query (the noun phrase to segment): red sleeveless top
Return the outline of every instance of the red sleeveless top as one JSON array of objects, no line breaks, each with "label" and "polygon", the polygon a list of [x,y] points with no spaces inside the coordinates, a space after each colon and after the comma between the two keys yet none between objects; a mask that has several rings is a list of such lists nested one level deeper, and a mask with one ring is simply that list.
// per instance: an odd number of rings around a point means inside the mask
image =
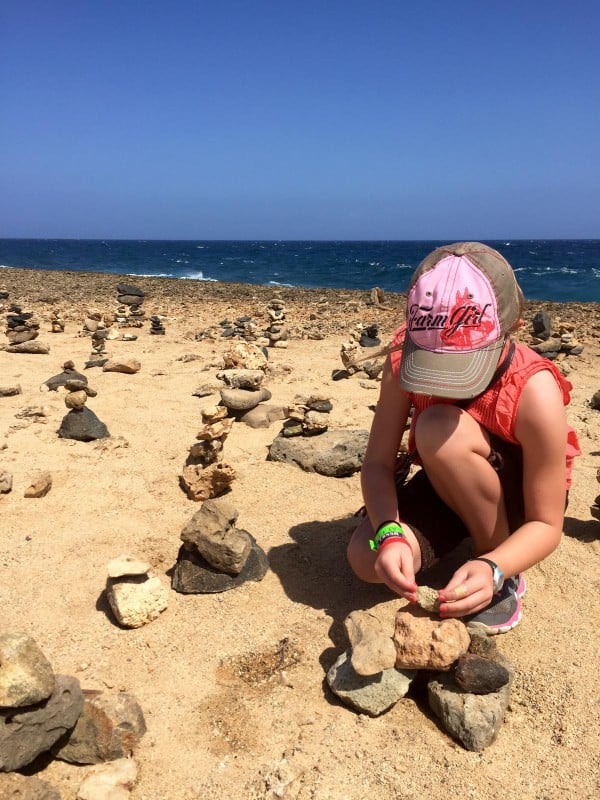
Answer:
[{"label": "red sleeveless top", "polygon": [[[514,432],[515,420],[521,394],[530,377],[541,370],[547,370],[551,372],[561,390],[565,407],[570,401],[570,393],[572,385],[551,361],[537,354],[527,346],[515,342],[515,350],[513,358],[508,368],[496,383],[470,402],[465,410],[489,432],[509,442],[519,445]],[[413,393],[409,395],[413,409],[412,421],[409,436],[408,448],[411,453],[416,450],[414,432],[417,418],[424,409],[432,405],[441,403],[454,404],[459,401],[447,398],[439,398]],[[575,430],[568,425],[565,449],[566,469],[566,487],[570,489],[573,460],[581,452]],[[392,372],[397,378],[402,354],[400,349],[390,354]],[[404,324],[396,332],[393,344],[398,344],[403,341],[405,333]]]}]

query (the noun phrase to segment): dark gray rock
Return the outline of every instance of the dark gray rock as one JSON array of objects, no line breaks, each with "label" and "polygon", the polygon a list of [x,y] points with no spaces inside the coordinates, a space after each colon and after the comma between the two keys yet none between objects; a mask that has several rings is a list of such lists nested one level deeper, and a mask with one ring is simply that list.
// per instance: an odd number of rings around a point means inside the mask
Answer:
[{"label": "dark gray rock", "polygon": [[129,294],[120,294],[117,299],[120,304],[130,306],[137,306],[143,301],[143,297],[137,295]]},{"label": "dark gray rock", "polygon": [[190,594],[218,593],[230,590],[248,581],[260,582],[266,573],[268,568],[267,556],[257,543],[253,537],[249,534],[252,540],[252,545],[250,553],[242,570],[237,576],[219,572],[211,567],[209,563],[196,552],[190,552],[184,545],[180,548],[172,577],[172,588],[179,593]]},{"label": "dark gray rock", "polygon": [[34,706],[23,707],[15,713],[15,709],[0,709],[0,771],[8,772],[17,770],[30,763],[40,754],[48,751],[66,732],[74,727],[82,711],[84,698],[78,681],[75,677],[58,675],[56,679],[56,687],[49,699]]},{"label": "dark gray rock", "polygon": [[333,693],[337,695],[343,702],[356,710],[374,717],[384,713],[406,695],[416,671],[412,670],[398,670],[394,668],[386,669],[374,675],[365,676],[357,674],[352,665],[349,649],[339,657],[327,673],[327,682]]},{"label": "dark gray rock", "polygon": [[535,335],[541,339],[548,339],[552,333],[552,325],[550,317],[546,312],[542,311],[536,313],[532,321],[532,328]]},{"label": "dark gray rock", "polygon": [[81,381],[83,384],[87,385],[88,381],[87,377],[80,373],[74,370],[68,370],[58,374],[48,379],[44,384],[52,391],[57,391],[60,387],[65,386],[68,381],[73,380]]},{"label": "dark gray rock", "polygon": [[480,752],[493,743],[501,727],[509,701],[510,691],[510,684],[506,684],[496,692],[485,694],[475,694],[461,691],[455,682],[451,673],[440,673],[428,682],[428,699],[430,708],[439,720],[444,730],[463,745],[469,751]]},{"label": "dark gray rock", "polygon": [[146,725],[142,710],[134,696],[127,693],[100,692],[91,690],[84,690],[84,703],[83,710],[73,730],[57,743],[52,752],[56,758],[73,764],[94,764],[132,756],[146,730]]},{"label": "dark gray rock", "polygon": [[496,661],[471,653],[467,653],[460,656],[455,666],[454,678],[457,684],[463,691],[478,694],[485,694],[496,691],[509,682],[510,674],[504,666]]},{"label": "dark gray rock", "polygon": [[59,437],[77,440],[86,442],[109,437],[110,435],[106,426],[89,408],[85,407],[79,410],[71,410],[66,414],[61,423],[58,433]]},{"label": "dark gray rock", "polygon": [[20,385],[15,385],[13,386],[8,386],[0,387],[0,397],[4,397],[15,396],[21,394],[22,390]]},{"label": "dark gray rock", "polygon": [[145,295],[142,289],[132,284],[121,282],[116,285],[118,295],[129,295],[136,296],[138,304],[140,302],[140,298],[143,298]]},{"label": "dark gray rock", "polygon": [[360,470],[365,454],[369,433],[366,429],[327,431],[316,437],[295,436],[293,437],[278,435],[269,448],[269,460],[293,464],[308,472],[314,472],[331,477],[347,477]]},{"label": "dark gray rock", "polygon": [[590,407],[595,410],[600,410],[600,389],[593,394],[593,395],[589,402],[590,402]]}]

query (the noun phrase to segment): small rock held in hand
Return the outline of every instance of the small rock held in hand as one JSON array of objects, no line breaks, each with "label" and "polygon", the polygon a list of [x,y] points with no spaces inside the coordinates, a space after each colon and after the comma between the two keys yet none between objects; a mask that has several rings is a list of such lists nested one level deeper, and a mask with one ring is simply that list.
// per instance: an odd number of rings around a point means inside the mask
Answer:
[{"label": "small rock held in hand", "polygon": [[440,604],[438,591],[428,586],[418,586],[416,592],[418,605],[425,610],[438,613]]}]

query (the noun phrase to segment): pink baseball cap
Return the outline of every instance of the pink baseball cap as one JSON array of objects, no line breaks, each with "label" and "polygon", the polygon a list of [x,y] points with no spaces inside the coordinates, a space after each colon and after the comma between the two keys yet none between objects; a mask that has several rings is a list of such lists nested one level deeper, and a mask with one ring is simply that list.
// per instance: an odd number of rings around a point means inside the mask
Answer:
[{"label": "pink baseball cap", "polygon": [[521,316],[524,298],[511,267],[499,252],[479,242],[461,242],[440,247],[425,258],[413,274],[408,288],[407,305],[407,327],[399,373],[401,387],[408,392],[458,399],[472,398],[483,392],[490,382],[496,369],[507,335]]}]

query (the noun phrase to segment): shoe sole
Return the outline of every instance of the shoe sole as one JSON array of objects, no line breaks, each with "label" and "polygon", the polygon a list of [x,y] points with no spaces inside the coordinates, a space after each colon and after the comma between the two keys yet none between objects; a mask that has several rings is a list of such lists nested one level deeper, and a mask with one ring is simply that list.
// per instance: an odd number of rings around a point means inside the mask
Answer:
[{"label": "shoe sole", "polygon": [[527,588],[525,577],[521,575],[520,580],[515,593],[518,603],[515,614],[503,625],[495,626],[490,626],[480,622],[470,621],[465,624],[468,629],[485,631],[489,635],[495,635],[508,632],[516,627],[520,622],[522,617],[521,598],[525,595]]}]

